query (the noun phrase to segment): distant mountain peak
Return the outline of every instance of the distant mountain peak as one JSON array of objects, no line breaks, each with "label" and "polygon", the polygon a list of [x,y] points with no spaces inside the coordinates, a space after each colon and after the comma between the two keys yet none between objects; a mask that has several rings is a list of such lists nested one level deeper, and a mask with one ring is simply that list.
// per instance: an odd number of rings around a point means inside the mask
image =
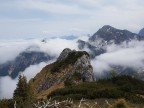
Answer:
[{"label": "distant mountain peak", "polygon": [[93,42],[97,42],[100,38],[102,41],[105,41],[109,43],[109,42],[114,41],[115,44],[119,44],[125,41],[129,41],[133,39],[135,39],[139,40],[143,39],[140,35],[133,33],[127,30],[123,30],[117,29],[111,26],[107,25],[104,26],[97,31],[93,36],[89,38],[89,41]]},{"label": "distant mountain peak", "polygon": [[109,25],[105,25],[100,29],[99,30],[107,31],[111,30],[115,30],[117,29]]}]

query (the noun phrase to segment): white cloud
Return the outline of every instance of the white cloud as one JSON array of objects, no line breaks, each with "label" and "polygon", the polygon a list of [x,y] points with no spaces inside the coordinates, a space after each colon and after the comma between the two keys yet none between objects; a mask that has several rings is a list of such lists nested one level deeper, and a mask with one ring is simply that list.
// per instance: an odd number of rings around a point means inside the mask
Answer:
[{"label": "white cloud", "polygon": [[95,76],[98,77],[104,76],[104,73],[103,72],[111,70],[111,68],[108,63],[107,63],[104,61],[95,59],[91,61],[91,65],[92,64]]},{"label": "white cloud", "polygon": [[34,78],[36,74],[40,72],[42,69],[42,68],[51,63],[55,61],[56,60],[52,60],[47,62],[42,62],[36,65],[32,65],[25,69],[22,73],[24,75],[25,75],[28,81],[32,78]]},{"label": "white cloud", "polygon": [[[32,46],[37,46],[38,48],[33,47],[28,51],[37,51],[44,52],[52,56],[54,56],[58,57],[62,50],[65,48],[77,49],[77,47],[76,40],[68,40],[57,38],[55,39],[47,39],[47,43],[45,43],[41,42],[41,39],[37,39],[23,40],[19,40],[7,41],[5,40],[1,41],[0,47],[0,63],[4,63],[15,58],[20,52],[24,51],[27,47]],[[12,98],[13,92],[15,90],[17,82],[18,79],[12,79],[8,76],[6,77],[1,77],[0,80],[0,99],[3,98]],[[42,62],[38,64],[34,65],[32,65],[27,68],[22,72],[21,73],[25,75],[27,78],[29,80],[35,76],[38,72],[40,72],[43,67],[52,62],[55,61],[56,58],[52,60],[47,62]]]},{"label": "white cloud", "polygon": [[57,38],[53,39],[49,39],[48,38],[47,43],[43,43],[39,41],[40,40],[35,41],[35,44],[40,47],[40,51],[48,53],[49,55],[58,57],[62,50],[66,48],[75,49],[77,50],[78,49],[77,44],[76,45],[77,40],[69,40]]},{"label": "white cloud", "polygon": [[[47,43],[44,43],[40,41],[43,39],[29,39],[23,40],[25,39],[18,40],[14,40],[10,41],[6,40],[0,41],[1,42],[0,45],[0,64],[6,63],[8,61],[15,59],[19,54],[20,53],[24,51],[29,47],[32,47],[31,50],[31,51],[35,51],[44,52],[50,55],[51,56],[53,56],[58,57],[61,52],[64,48],[78,49],[76,42],[78,40],[69,40],[57,38],[55,39],[47,39]],[[39,48],[34,47],[31,46],[36,46]]]},{"label": "white cloud", "polygon": [[139,69],[140,67],[143,68],[144,64],[144,48],[143,50],[144,45],[144,41],[138,42],[140,41],[131,41],[128,45],[124,46],[126,45],[123,43],[120,45],[111,45],[107,47],[107,52],[98,56],[93,60],[92,59],[92,64],[96,73],[97,76],[97,73],[101,73],[101,75],[104,71],[108,71],[111,70],[111,66],[116,66],[129,67],[135,69]]},{"label": "white cloud", "polygon": [[14,79],[16,80],[11,79],[8,75],[7,77],[1,77],[0,80],[0,99],[12,98],[15,87],[16,89],[17,79]]},{"label": "white cloud", "polygon": [[26,46],[27,48],[30,44],[29,42],[29,45],[27,41],[19,40],[17,41],[3,40],[4,41],[0,41],[0,64],[1,64],[14,59],[18,54],[26,49]]},{"label": "white cloud", "polygon": [[[18,81],[18,78],[14,79],[12,79],[8,76],[4,77],[1,77],[0,80],[0,99],[7,98],[12,98],[14,90],[16,89],[16,85]],[[34,65],[32,65],[27,68],[22,72],[21,73],[26,76],[26,77],[28,81],[32,78],[38,73],[42,70],[42,68],[54,61],[55,60],[53,60],[46,62],[42,62],[38,64]]]},{"label": "white cloud", "polygon": [[[143,67],[144,65],[144,48],[144,41],[139,42],[134,40],[135,41],[132,41],[126,45],[125,42],[120,45],[116,45],[114,44],[107,46],[107,52],[98,56],[93,60],[91,62],[93,66],[96,76],[103,76],[103,72],[109,70],[111,70],[111,65],[118,65],[126,67],[136,68]],[[78,50],[76,40],[68,40],[57,38],[55,39],[47,39],[47,43],[43,43],[40,41],[41,39],[22,40],[12,41],[1,41],[0,48],[1,46],[0,53],[0,61],[7,62],[5,61],[10,60],[18,55],[18,53],[27,48],[28,46],[35,45],[39,47],[39,49],[30,49],[36,51],[40,51],[48,53],[50,55],[54,55],[57,57],[64,48],[69,48]],[[18,79],[13,80],[8,77],[2,77],[4,78],[0,78],[0,98],[4,98],[2,97],[8,98],[12,97],[13,92],[16,86],[17,80]],[[43,67],[53,61],[50,61],[46,63],[43,62],[39,64],[35,65],[31,65],[30,67],[26,68],[24,72],[23,72],[26,76],[28,80],[36,75]],[[88,37],[86,36],[82,36],[84,37],[78,37],[78,38],[87,40]],[[89,49],[84,49],[87,50]]]}]

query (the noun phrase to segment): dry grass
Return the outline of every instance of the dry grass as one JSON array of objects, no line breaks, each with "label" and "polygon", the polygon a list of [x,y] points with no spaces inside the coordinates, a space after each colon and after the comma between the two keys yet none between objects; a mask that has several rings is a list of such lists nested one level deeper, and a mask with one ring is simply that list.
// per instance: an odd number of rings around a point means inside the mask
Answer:
[{"label": "dry grass", "polygon": [[51,93],[53,91],[60,88],[64,88],[64,82],[61,83],[56,85],[51,86],[48,90],[42,91],[41,92],[37,94],[36,98],[39,99],[47,99],[47,95]]},{"label": "dry grass", "polygon": [[29,83],[31,87],[31,90],[33,94],[33,98],[34,97],[37,99],[46,99],[48,94],[49,94],[53,91],[57,89],[65,87],[64,86],[64,82],[61,82],[57,84],[55,84],[46,90],[40,90],[42,91],[38,92],[39,85],[41,85],[45,80],[46,79],[51,79],[53,80],[63,78],[66,76],[67,72],[69,72],[72,68],[72,66],[70,65],[66,66],[68,67],[64,69],[59,72],[51,73],[51,69],[53,65],[51,64],[49,65],[48,65],[42,69],[42,71],[36,75],[33,79],[31,79]]}]

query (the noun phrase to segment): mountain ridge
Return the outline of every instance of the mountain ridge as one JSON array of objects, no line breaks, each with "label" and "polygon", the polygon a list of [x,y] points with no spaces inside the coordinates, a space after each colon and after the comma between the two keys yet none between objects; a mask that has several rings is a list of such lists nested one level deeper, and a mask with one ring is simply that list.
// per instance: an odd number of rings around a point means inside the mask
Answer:
[{"label": "mountain ridge", "polygon": [[[71,80],[75,86],[76,83],[76,85],[82,83],[83,81],[90,82],[95,81],[95,77],[93,71],[93,69],[91,65],[89,60],[89,56],[87,52],[83,51],[77,51],[68,49],[64,49],[57,60],[57,61],[44,67],[41,72],[37,74],[34,78],[30,80],[30,85],[32,86],[34,94],[37,96],[35,97],[41,97],[46,96],[51,92],[48,90],[54,89],[58,89],[59,87],[63,87],[66,80]],[[61,56],[64,55],[66,56]]]},{"label": "mountain ridge", "polygon": [[[79,50],[88,50],[90,55],[90,58],[91,60],[95,58],[95,57],[100,55],[106,52],[106,49],[107,45],[116,44],[120,44],[123,42],[127,43],[132,40],[136,40],[140,41],[144,39],[144,36],[138,35],[141,33],[137,34],[133,33],[127,30],[123,30],[117,29],[109,25],[106,25],[101,28],[95,33],[90,37],[88,41],[78,40],[77,42]],[[55,57],[53,57],[46,53],[39,51],[39,47],[34,45],[29,47],[25,50],[26,51],[21,52],[16,58],[15,60],[7,62],[8,63],[2,64],[0,66],[0,76],[9,76],[14,79],[15,78],[18,76],[19,72],[21,72],[25,70],[25,69],[31,65],[37,64],[41,62],[46,62],[54,58]],[[44,39],[40,42],[47,43],[47,41],[48,40]],[[123,70],[122,68],[121,70]],[[128,70],[127,68],[126,70]]]},{"label": "mountain ridge", "polygon": [[[79,40],[77,41],[79,49],[82,50],[88,49],[86,50],[90,51],[88,53],[90,54],[91,60],[95,59],[98,56],[107,52],[107,47],[113,45],[117,46],[122,45],[125,47],[123,48],[127,48],[128,44],[132,41],[136,41],[139,42],[144,40],[144,36],[141,36],[138,34],[133,33],[127,30],[123,30],[117,29],[108,25],[106,25],[101,28],[88,39],[88,41]],[[129,67],[122,66],[118,65],[110,65],[111,69],[110,71],[108,70],[103,71],[103,72],[106,78],[110,72],[114,70],[115,72],[116,70],[117,74],[128,75],[132,75],[130,76],[136,77],[140,79],[143,79],[144,73],[143,74],[143,69],[136,69]]]},{"label": "mountain ridge", "polygon": [[123,30],[117,29],[109,25],[105,25],[101,28],[89,38],[89,41],[94,42],[92,41],[96,41],[97,38],[101,38],[105,41],[109,42],[113,40],[114,40],[115,45],[116,44],[119,44],[124,41],[129,41],[133,39],[142,40],[144,39],[141,35],[133,33],[127,30]]}]

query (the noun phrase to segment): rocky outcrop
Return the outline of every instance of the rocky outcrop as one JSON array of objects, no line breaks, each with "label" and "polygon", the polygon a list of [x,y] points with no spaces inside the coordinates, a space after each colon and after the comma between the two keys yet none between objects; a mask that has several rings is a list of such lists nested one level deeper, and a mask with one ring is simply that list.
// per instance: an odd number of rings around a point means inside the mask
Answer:
[{"label": "rocky outcrop", "polygon": [[81,75],[81,79],[84,79],[86,81],[90,81],[88,82],[95,81],[95,78],[93,72],[93,68],[90,63],[89,56],[84,54],[84,55],[77,59],[77,60],[74,65],[72,70],[69,72],[72,74],[76,73],[80,73]]},{"label": "rocky outcrop", "polygon": [[71,49],[67,48],[65,48],[57,59],[57,61],[60,61],[67,57],[68,55],[71,51]]},{"label": "rocky outcrop", "polygon": [[42,69],[42,71],[38,74],[30,81],[30,86],[31,84],[33,89],[34,87],[34,93],[37,94],[41,94],[46,91],[53,87],[54,86],[58,85],[62,83],[64,83],[64,81],[71,79],[73,79],[73,84],[77,84],[81,83],[85,81],[92,82],[90,81],[95,81],[95,77],[93,71],[93,69],[90,63],[89,56],[89,54],[87,52],[83,51],[78,51],[72,50],[65,48],[67,49],[64,49],[58,58],[57,61],[49,65],[48,65]]}]

